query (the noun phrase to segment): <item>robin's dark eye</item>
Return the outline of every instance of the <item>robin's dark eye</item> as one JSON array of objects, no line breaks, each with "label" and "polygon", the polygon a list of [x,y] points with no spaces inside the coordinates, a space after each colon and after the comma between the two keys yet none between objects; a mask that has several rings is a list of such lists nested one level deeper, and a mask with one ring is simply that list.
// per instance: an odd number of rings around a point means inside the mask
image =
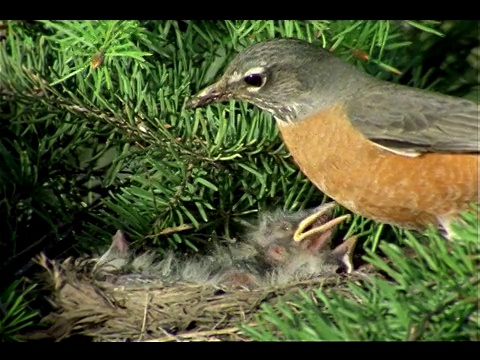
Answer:
[{"label": "robin's dark eye", "polygon": [[251,86],[257,87],[261,87],[263,85],[264,81],[264,77],[260,74],[251,74],[244,77],[245,84],[246,83]]}]

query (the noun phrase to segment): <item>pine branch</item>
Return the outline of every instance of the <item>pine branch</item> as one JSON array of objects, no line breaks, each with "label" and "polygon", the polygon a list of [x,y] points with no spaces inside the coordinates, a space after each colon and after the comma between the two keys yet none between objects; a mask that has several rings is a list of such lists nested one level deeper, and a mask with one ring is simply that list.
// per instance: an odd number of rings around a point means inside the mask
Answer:
[{"label": "pine branch", "polygon": [[[0,263],[46,246],[62,244],[67,236],[77,251],[91,251],[106,243],[117,229],[122,228],[138,247],[155,245],[160,249],[182,246],[200,250],[213,241],[236,237],[241,231],[240,223],[262,208],[298,209],[319,204],[324,198],[292,163],[270,116],[250,106],[234,102],[192,112],[184,108],[185,100],[203,86],[215,80],[235,53],[251,43],[275,37],[295,37],[318,43],[368,72],[384,79],[450,92],[465,92],[471,76],[478,69],[466,62],[471,49],[480,46],[472,35],[479,23],[444,21],[290,21],[173,21],[5,21],[0,24],[0,168],[1,216]],[[292,310],[291,305],[265,311],[275,326],[272,333],[256,327],[251,336],[267,339],[379,339],[386,334],[393,339],[465,339],[472,336],[472,315],[476,305],[471,301],[476,284],[458,284],[446,275],[452,273],[472,280],[472,270],[478,270],[478,251],[471,248],[475,229],[461,230],[464,237],[449,255],[432,234],[430,243],[439,252],[428,256],[407,233],[355,216],[350,223],[342,225],[338,236],[361,235],[374,263],[388,272],[395,282],[379,281],[352,286],[349,290],[353,297],[328,296],[319,290],[317,301],[327,308],[319,308],[312,299],[302,299]],[[428,265],[404,258],[396,247],[383,245],[381,239],[398,244],[403,237]],[[396,265],[384,265],[373,255],[381,249],[391,257]]]},{"label": "pine branch", "polygon": [[254,327],[244,326],[243,330],[255,340],[337,340],[360,341],[364,340],[383,341],[439,341],[478,340],[480,333],[478,322],[479,307],[478,294],[480,290],[480,249],[478,225],[478,213],[465,214],[465,223],[456,227],[454,243],[449,243],[435,232],[431,232],[427,241],[421,242],[410,234],[405,240],[407,252],[394,244],[383,242],[380,247],[389,261],[370,251],[368,261],[388,275],[389,279],[370,277],[356,282],[350,281],[347,289],[341,288],[332,291],[318,290],[313,300],[303,292],[277,307],[265,306],[258,318],[258,325]]},{"label": "pine branch", "polygon": [[[277,129],[269,116],[245,104],[233,103],[228,106],[215,106],[193,112],[184,109],[185,100],[194,92],[217,76],[235,52],[251,43],[276,36],[291,36],[319,42],[347,60],[351,60],[380,76],[393,76],[388,66],[399,68],[397,54],[412,43],[405,39],[405,27],[414,25],[423,32],[436,33],[439,24],[430,22],[361,21],[47,21],[25,23],[12,21],[8,23],[7,39],[0,44],[0,93],[2,104],[9,103],[8,127],[16,129],[16,136],[27,130],[42,133],[40,141],[57,150],[55,159],[61,159],[57,164],[76,196],[61,211],[68,214],[73,206],[89,207],[93,199],[101,199],[102,206],[92,207],[91,216],[96,219],[77,235],[83,246],[107,242],[112,232],[121,227],[141,246],[155,244],[167,247],[185,243],[196,249],[213,237],[236,236],[238,221],[260,208],[275,207],[294,209],[316,205],[324,198],[295,167],[279,138]],[[373,248],[381,237],[392,231],[355,216],[344,233],[363,233]],[[163,228],[175,228],[184,224],[192,228],[180,234],[164,235]],[[112,191],[107,193],[98,190],[108,186]],[[69,159],[57,155],[67,151]]]}]

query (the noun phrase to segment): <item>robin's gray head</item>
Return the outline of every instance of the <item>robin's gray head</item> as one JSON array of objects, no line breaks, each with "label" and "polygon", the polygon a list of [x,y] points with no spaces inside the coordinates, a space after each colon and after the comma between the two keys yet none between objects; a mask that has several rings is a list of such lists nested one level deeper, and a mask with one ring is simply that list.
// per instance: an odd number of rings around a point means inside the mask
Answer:
[{"label": "robin's gray head", "polygon": [[335,80],[346,75],[353,68],[320,47],[301,40],[293,39],[275,39],[251,45],[235,57],[219,80],[201,91],[187,102],[187,107],[195,108],[209,104],[233,99],[246,101],[272,113],[278,120],[291,121],[306,116],[323,107],[331,104],[337,94]]}]

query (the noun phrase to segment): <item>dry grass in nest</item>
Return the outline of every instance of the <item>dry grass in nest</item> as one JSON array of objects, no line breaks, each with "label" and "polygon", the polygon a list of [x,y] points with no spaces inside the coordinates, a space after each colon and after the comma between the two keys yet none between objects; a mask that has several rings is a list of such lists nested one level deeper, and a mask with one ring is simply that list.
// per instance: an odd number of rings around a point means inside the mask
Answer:
[{"label": "dry grass in nest", "polygon": [[59,341],[78,335],[90,337],[94,341],[217,341],[225,340],[238,341],[248,340],[239,330],[239,324],[254,325],[254,317],[263,303],[273,304],[300,289],[313,296],[313,290],[323,287],[329,289],[343,289],[347,277],[339,275],[331,277],[306,280],[275,287],[254,289],[230,288],[224,286],[185,284],[166,285],[160,282],[136,282],[130,285],[117,286],[109,282],[95,280],[90,274],[91,264],[68,259],[61,264],[43,257],[39,258],[38,263],[45,269],[42,282],[49,287],[49,301],[56,309],[42,320],[50,328],[25,335],[25,340],[48,339]]}]

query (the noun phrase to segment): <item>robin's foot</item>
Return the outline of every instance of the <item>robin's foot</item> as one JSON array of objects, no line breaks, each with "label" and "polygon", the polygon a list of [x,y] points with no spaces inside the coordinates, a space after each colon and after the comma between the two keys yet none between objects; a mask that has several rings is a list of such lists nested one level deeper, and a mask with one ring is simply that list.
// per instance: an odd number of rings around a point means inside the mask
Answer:
[{"label": "robin's foot", "polygon": [[294,241],[299,242],[311,237],[325,232],[333,228],[344,221],[350,217],[348,214],[338,217],[326,222],[321,218],[328,214],[336,205],[335,201],[329,203],[325,204],[318,207],[317,211],[303,220],[301,222],[297,228],[293,236]]}]

